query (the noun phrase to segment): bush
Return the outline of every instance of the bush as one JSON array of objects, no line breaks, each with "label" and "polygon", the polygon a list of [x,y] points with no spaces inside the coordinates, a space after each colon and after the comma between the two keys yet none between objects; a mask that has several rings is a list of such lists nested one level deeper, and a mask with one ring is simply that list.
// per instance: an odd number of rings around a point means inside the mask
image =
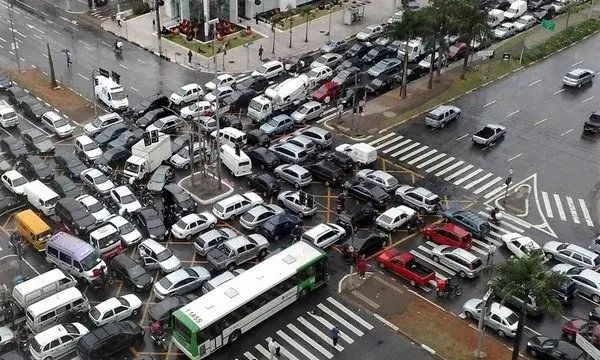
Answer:
[{"label": "bush", "polygon": [[144,2],[141,3],[136,5],[133,9],[133,15],[136,16],[142,15],[147,13],[150,12],[150,6],[148,3]]},{"label": "bush", "polygon": [[600,29],[600,20],[595,19],[591,19],[570,27],[567,29],[560,32],[541,44],[531,49],[527,50],[523,53],[523,64],[527,64],[541,59],[567,46],[577,42]]}]

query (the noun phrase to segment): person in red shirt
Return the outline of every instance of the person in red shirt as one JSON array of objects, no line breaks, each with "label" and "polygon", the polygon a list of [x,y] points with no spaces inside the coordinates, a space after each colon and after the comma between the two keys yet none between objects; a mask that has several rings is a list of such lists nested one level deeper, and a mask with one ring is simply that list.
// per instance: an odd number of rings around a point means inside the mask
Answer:
[{"label": "person in red shirt", "polygon": [[365,260],[361,258],[358,262],[357,265],[357,270],[360,278],[364,280],[365,276],[367,265]]}]

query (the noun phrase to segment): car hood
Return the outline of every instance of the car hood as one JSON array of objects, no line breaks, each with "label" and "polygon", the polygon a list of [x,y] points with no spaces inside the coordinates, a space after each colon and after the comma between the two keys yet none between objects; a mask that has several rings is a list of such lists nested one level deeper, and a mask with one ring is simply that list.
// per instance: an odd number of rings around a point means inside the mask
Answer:
[{"label": "car hood", "polygon": [[34,143],[33,145],[38,149],[44,151],[46,151],[51,150],[55,148],[54,144],[49,140],[45,140],[43,141]]},{"label": "car hood", "polygon": [[189,158],[185,158],[179,154],[176,154],[172,156],[170,160],[172,163],[179,164],[184,164],[188,162],[189,160]]},{"label": "car hood", "polygon": [[566,330],[573,332],[579,332],[588,322],[588,321],[580,319],[574,319],[572,320],[567,322],[563,327],[563,331]]},{"label": "car hood", "polygon": [[91,123],[87,123],[83,128],[86,133],[91,133],[95,132],[99,130],[100,129],[96,127]]},{"label": "car hood", "polygon": [[132,283],[139,289],[143,289],[147,287],[152,284],[153,280],[152,276],[148,274],[142,274],[142,275],[135,278],[131,279]]},{"label": "car hood", "polygon": [[218,249],[213,249],[209,251],[208,252],[206,256],[206,257],[216,263],[220,263],[225,260],[227,259],[227,255],[220,250]]},{"label": "car hood", "polygon": [[160,192],[163,188],[165,184],[164,182],[155,182],[149,181],[147,185],[147,189],[152,192]]},{"label": "car hood", "polygon": [[44,178],[54,174],[51,168],[50,167],[46,167],[38,170],[35,170],[35,173],[39,176],[43,178]]},{"label": "car hood", "polygon": [[259,129],[264,132],[267,133],[274,131],[277,128],[267,123],[265,123],[261,125]]},{"label": "car hood", "polygon": [[477,311],[477,306],[484,300],[477,298],[476,298],[468,300],[463,306],[463,309],[468,310]]},{"label": "car hood", "polygon": [[164,271],[164,272],[169,273],[178,269],[181,267],[181,263],[179,259],[175,256],[171,256],[171,257],[159,263],[160,268]]},{"label": "car hood", "polygon": [[556,241],[549,241],[543,246],[543,250],[545,251],[549,251],[556,252],[558,247],[563,244],[563,243]]},{"label": "car hood", "polygon": [[531,345],[530,344],[536,347],[538,347],[545,341],[549,339],[548,337],[540,336],[532,336],[527,342],[528,345]]},{"label": "car hood", "polygon": [[502,241],[506,244],[510,242],[515,239],[521,238],[523,236],[519,233],[508,233],[501,236]]},{"label": "car hood", "polygon": [[99,148],[98,148],[88,151],[84,151],[85,155],[90,158],[93,159],[95,159],[99,157],[103,154],[103,151]]}]

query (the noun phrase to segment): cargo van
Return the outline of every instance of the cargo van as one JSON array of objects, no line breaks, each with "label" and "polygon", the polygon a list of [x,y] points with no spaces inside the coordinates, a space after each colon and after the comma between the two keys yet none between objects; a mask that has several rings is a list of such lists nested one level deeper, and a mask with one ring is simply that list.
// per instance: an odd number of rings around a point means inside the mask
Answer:
[{"label": "cargo van", "polygon": [[59,269],[54,269],[41,274],[22,283],[16,285],[13,289],[12,296],[15,301],[22,309],[26,309],[30,305],[40,301],[50,296],[72,287],[76,286],[77,282],[73,277],[65,273]]},{"label": "cargo van", "polygon": [[71,287],[29,306],[26,311],[26,325],[32,332],[37,333],[62,322],[69,316],[75,314],[89,312],[90,306],[87,297],[80,292],[77,288]]},{"label": "cargo van", "polygon": [[24,187],[23,193],[27,198],[30,204],[40,211],[45,215],[50,216],[54,215],[54,208],[56,204],[60,199],[60,196],[45,184],[38,180],[34,180],[34,181],[27,183]]},{"label": "cargo van", "polygon": [[35,249],[40,252],[45,251],[45,244],[52,234],[50,227],[36,214],[32,210],[28,209],[20,212],[15,215],[15,224],[16,230],[21,237],[23,239],[32,244]]},{"label": "cargo van", "polygon": [[234,148],[237,143],[241,148],[246,144],[246,134],[239,130],[232,127],[227,127],[220,130],[216,130],[211,133],[212,138],[216,139],[217,135],[217,131],[219,132],[220,142],[221,144],[225,144],[230,146],[230,147]]},{"label": "cargo van", "polygon": [[96,97],[113,111],[126,110],[129,106],[127,95],[126,95],[122,86],[109,77],[99,75],[94,78],[94,91]]},{"label": "cargo van", "polygon": [[252,173],[252,166],[250,158],[242,151],[240,150],[238,155],[236,152],[231,146],[227,145],[221,145],[220,151],[220,155],[222,163],[229,169],[232,174],[237,177],[244,176],[248,175]]},{"label": "cargo van", "polygon": [[51,237],[46,243],[46,261],[62,270],[87,283],[92,283],[96,281],[101,281],[101,276],[105,267],[106,269],[106,264],[100,257],[98,251],[86,242],[74,236],[64,232],[59,232]]},{"label": "cargo van", "polygon": [[371,164],[377,160],[377,149],[370,145],[365,143],[357,143],[353,144],[343,144],[336,147],[335,150],[339,152],[344,153],[350,157],[356,163],[363,166]]}]

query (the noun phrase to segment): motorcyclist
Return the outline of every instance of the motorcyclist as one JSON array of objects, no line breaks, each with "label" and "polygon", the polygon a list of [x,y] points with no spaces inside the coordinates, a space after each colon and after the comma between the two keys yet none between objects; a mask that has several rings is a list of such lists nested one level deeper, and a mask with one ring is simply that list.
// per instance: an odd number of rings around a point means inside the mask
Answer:
[{"label": "motorcyclist", "polygon": [[114,47],[115,51],[120,52],[118,53],[122,52],[123,45],[121,41],[117,39],[116,41],[115,39]]},{"label": "motorcyclist", "polygon": [[158,320],[156,320],[151,323],[149,327],[150,332],[152,336],[159,338],[165,335],[165,328],[162,322]]},{"label": "motorcyclist", "polygon": [[498,214],[499,216],[500,210],[499,211],[498,207],[494,207],[490,212],[490,216],[493,223],[498,223],[499,221],[500,220]]},{"label": "motorcyclist", "polygon": [[292,231],[291,235],[292,241],[292,243],[298,242],[300,238],[300,226],[298,225],[296,225]]}]

